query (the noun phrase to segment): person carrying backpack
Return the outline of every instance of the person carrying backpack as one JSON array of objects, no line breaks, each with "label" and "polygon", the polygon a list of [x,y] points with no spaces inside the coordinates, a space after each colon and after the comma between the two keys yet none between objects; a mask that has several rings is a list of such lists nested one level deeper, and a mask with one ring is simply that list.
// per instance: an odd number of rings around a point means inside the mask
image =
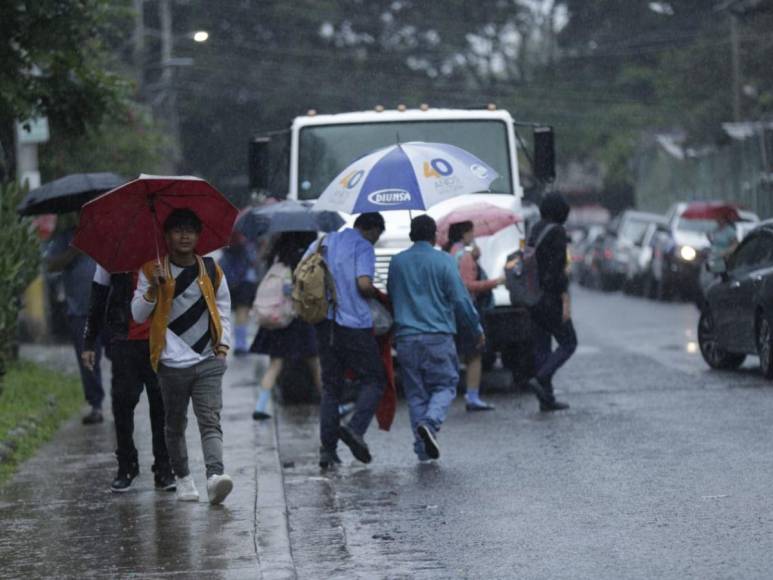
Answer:
[{"label": "person carrying backpack", "polygon": [[131,306],[132,316],[138,324],[150,319],[149,347],[151,364],[159,379],[165,412],[165,431],[167,447],[176,480],[177,500],[182,501],[198,501],[199,494],[189,469],[186,439],[188,407],[191,401],[199,428],[206,470],[208,498],[211,504],[220,504],[233,489],[233,481],[224,473],[223,456],[223,436],[220,418],[222,407],[222,381],[226,368],[226,357],[231,344],[230,295],[226,279],[220,267],[210,258],[202,258],[194,252],[202,229],[202,222],[195,212],[187,208],[172,210],[162,226],[169,255],[160,260],[151,260],[142,266]]},{"label": "person carrying backpack", "polygon": [[270,267],[258,289],[253,309],[258,317],[259,331],[250,349],[254,353],[268,355],[270,359],[269,366],[261,378],[257,402],[252,417],[256,420],[264,420],[271,417],[267,410],[272,390],[282,370],[286,360],[303,360],[308,365],[316,390],[321,392],[321,374],[316,337],[313,326],[295,315],[291,296],[293,287],[292,276],[306,249],[316,238],[316,232],[284,232],[277,238],[268,256]]},{"label": "person carrying backpack", "polygon": [[[564,226],[571,207],[560,193],[547,193],[540,204],[541,220],[532,227],[527,245],[534,248],[539,284],[539,297],[537,302],[529,308],[531,316],[535,363],[535,376],[527,383],[540,402],[540,411],[549,412],[568,409],[568,404],[556,400],[552,379],[556,372],[563,366],[576,350],[577,339],[571,316],[571,302],[568,289],[569,283],[567,272],[567,234]],[[558,343],[558,349],[552,351],[552,338]]]},{"label": "person carrying backpack", "polygon": [[[371,462],[371,454],[364,437],[378,407],[386,384],[386,375],[373,327],[373,319],[367,299],[379,294],[373,283],[375,272],[375,245],[385,228],[384,218],[378,213],[363,213],[354,221],[354,227],[330,234],[310,246],[295,273],[295,286],[293,297],[299,315],[308,322],[315,323],[322,370],[322,392],[320,410],[320,468],[327,469],[341,462],[336,452],[339,439],[347,445],[356,459],[364,463]],[[359,379],[359,390],[353,413],[347,424],[341,424],[340,406],[343,402],[345,374],[347,370],[353,371]]]}]

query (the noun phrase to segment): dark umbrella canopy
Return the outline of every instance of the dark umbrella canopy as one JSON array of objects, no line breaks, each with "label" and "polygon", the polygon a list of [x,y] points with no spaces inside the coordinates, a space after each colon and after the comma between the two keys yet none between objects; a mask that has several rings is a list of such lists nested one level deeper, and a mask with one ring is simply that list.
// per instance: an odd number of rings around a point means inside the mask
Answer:
[{"label": "dark umbrella canopy", "polygon": [[296,201],[286,200],[274,204],[250,209],[241,216],[235,225],[235,229],[250,239],[256,239],[263,234],[296,231],[327,232],[334,231],[341,227],[345,222],[338,213],[327,211],[318,212]]},{"label": "dark umbrella canopy", "polygon": [[123,184],[126,180],[120,176],[113,173],[83,173],[81,174],[72,174],[47,183],[29,192],[18,206],[16,211],[21,215],[37,215],[54,213],[59,214],[79,210],[83,204],[96,197]]}]

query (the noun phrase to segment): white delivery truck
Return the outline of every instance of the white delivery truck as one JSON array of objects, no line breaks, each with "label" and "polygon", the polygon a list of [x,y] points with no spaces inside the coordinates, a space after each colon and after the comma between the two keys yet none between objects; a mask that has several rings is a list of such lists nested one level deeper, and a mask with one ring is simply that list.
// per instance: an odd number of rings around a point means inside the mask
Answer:
[{"label": "white delivery truck", "polygon": [[[400,142],[421,141],[453,144],[471,152],[495,169],[500,176],[487,191],[475,192],[453,198],[430,208],[427,213],[438,220],[453,209],[476,202],[485,202],[511,210],[520,216],[523,191],[519,176],[519,149],[532,163],[535,177],[544,182],[554,178],[553,136],[551,127],[528,124],[516,124],[509,112],[491,106],[480,110],[419,108],[388,111],[380,107],[372,111],[324,115],[311,111],[306,115],[295,118],[289,129],[254,138],[250,145],[250,179],[252,190],[264,190],[272,195],[311,203],[349,163],[374,150]],[[494,292],[495,307],[485,315],[489,350],[485,363],[492,364],[499,352],[506,364],[517,372],[524,361],[530,358],[524,349],[529,348],[529,314],[522,308],[511,306],[507,290],[499,286]],[[383,212],[387,228],[376,247],[377,265],[377,285],[384,289],[391,257],[409,246],[409,213],[405,211]],[[522,223],[477,240],[482,255],[480,263],[489,277],[502,275],[507,255],[519,248],[524,235]],[[516,132],[516,127],[533,129],[534,153],[523,150],[524,142]],[[344,215],[350,226],[355,216]]]}]

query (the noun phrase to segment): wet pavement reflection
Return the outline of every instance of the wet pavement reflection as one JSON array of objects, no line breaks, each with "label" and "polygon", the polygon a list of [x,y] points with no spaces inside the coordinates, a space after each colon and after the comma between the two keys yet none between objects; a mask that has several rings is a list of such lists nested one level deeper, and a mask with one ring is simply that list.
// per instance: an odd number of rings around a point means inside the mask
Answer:
[{"label": "wet pavement reflection", "polygon": [[[141,473],[127,494],[114,494],[108,489],[117,467],[113,456],[114,432],[111,415],[107,414],[105,424],[83,427],[77,418],[67,424],[35,458],[25,464],[12,481],[0,489],[0,577],[9,578],[110,576],[114,577],[178,575],[182,577],[233,578],[257,577],[258,572],[255,547],[255,431],[249,412],[253,402],[253,389],[226,386],[224,390],[224,410],[225,464],[235,483],[234,491],[223,506],[212,507],[206,501],[206,488],[198,434],[193,416],[189,417],[188,441],[192,472],[202,497],[198,504],[176,502],[174,493],[155,491],[151,470],[152,458],[147,404],[144,397],[137,410],[135,442],[139,451]],[[226,376],[227,383],[245,370],[231,368]]]}]

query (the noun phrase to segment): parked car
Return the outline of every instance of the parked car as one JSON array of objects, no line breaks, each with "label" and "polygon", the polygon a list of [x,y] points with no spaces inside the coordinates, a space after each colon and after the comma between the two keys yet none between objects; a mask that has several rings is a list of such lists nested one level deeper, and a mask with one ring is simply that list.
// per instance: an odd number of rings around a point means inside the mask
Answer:
[{"label": "parked car", "polygon": [[720,276],[707,290],[705,306],[702,311],[698,326],[698,339],[701,353],[708,366],[717,369],[734,369],[739,367],[748,355],[759,355],[761,371],[768,378],[773,378],[773,223],[764,223],[749,233],[728,259],[710,263],[711,270]]},{"label": "parked car", "polygon": [[642,294],[649,297],[654,293],[654,281],[651,275],[651,264],[654,251],[654,246],[659,228],[663,229],[666,224],[665,218],[661,216],[654,216],[641,235],[628,250],[628,255],[626,276],[623,286],[624,293],[633,294]]},{"label": "parked car", "polygon": [[[627,276],[632,250],[642,239],[648,225],[662,218],[656,214],[631,210],[627,210],[620,215],[610,230],[608,235],[611,239],[605,248],[604,259],[606,263],[601,269],[603,273],[602,278],[602,286],[608,290],[616,290],[622,288]],[[612,252],[606,252],[608,248]]]},{"label": "parked car", "polygon": [[575,226],[568,230],[570,240],[569,249],[570,275],[573,280],[583,285],[588,285],[583,281],[586,279],[585,258],[589,249],[595,238],[604,233],[605,227],[601,225],[588,225],[586,226]]},{"label": "parked car", "polygon": [[[656,298],[665,299],[676,297],[684,299],[697,299],[701,294],[700,274],[710,249],[709,234],[717,228],[717,221],[713,219],[696,219],[683,217],[685,213],[699,205],[705,205],[705,202],[680,202],[672,206],[666,215],[667,226],[656,238],[651,269],[655,285]],[[757,221],[757,215],[751,212],[738,210],[741,219],[747,221]]]},{"label": "parked car", "polygon": [[577,255],[574,268],[576,279],[578,283],[589,288],[605,290],[611,289],[609,285],[612,278],[608,269],[612,255],[612,247],[614,237],[605,226],[594,226],[583,241],[579,244],[576,251]]},{"label": "parked car", "polygon": [[717,227],[716,221],[707,219],[686,219],[681,216],[690,207],[689,203],[682,202],[673,205],[667,214],[667,226],[658,233],[655,244],[651,271],[655,286],[655,297],[662,300],[674,298],[691,299],[699,294],[700,287],[699,280],[700,270],[710,245],[707,235]]}]

